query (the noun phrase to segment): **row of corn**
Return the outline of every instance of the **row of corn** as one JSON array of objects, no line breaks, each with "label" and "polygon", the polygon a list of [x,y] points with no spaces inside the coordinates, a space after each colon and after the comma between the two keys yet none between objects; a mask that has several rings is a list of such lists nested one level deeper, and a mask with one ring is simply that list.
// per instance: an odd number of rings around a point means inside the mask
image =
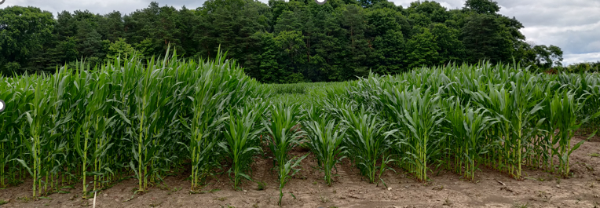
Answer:
[{"label": "row of corn", "polygon": [[133,177],[138,181],[137,191],[143,191],[162,182],[165,177],[190,171],[191,191],[196,193],[216,170],[221,169],[230,175],[234,187],[239,188],[246,179],[252,181],[251,165],[257,154],[266,154],[262,147],[268,147],[277,173],[281,200],[284,186],[301,167],[301,161],[309,155],[294,156],[288,153],[301,144],[310,149],[323,173],[325,182],[330,185],[335,181],[336,164],[347,158],[370,183],[385,183],[381,176],[386,171],[403,169],[421,181],[429,180],[428,174],[438,169],[447,169],[473,180],[481,167],[495,169],[516,178],[523,177],[523,166],[538,168],[568,176],[570,172],[570,156],[583,142],[572,144],[571,139],[582,124],[594,127],[600,102],[600,77],[594,74],[571,74],[549,75],[532,73],[515,65],[456,65],[434,68],[425,68],[394,76],[371,75],[367,78],[329,87],[308,103],[297,103],[303,99],[270,99],[284,92],[291,98],[301,87],[286,86],[277,92],[277,86],[265,86],[246,76],[236,63],[220,56],[213,60],[183,60],[174,56],[142,62],[134,58],[126,60],[121,59],[93,68],[81,63],[74,69],[63,68],[53,75],[24,75],[13,77],[0,77],[0,98],[8,104],[6,110],[0,113],[0,187],[18,184],[32,178],[33,197],[62,191],[79,183],[83,188],[83,197],[107,188],[119,181]]}]

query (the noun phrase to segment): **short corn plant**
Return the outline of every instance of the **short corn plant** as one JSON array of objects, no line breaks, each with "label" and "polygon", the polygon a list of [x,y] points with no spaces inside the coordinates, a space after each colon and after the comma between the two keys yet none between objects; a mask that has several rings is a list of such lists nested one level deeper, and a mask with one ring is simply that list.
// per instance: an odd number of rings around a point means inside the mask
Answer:
[{"label": "short corn plant", "polygon": [[332,170],[338,162],[339,163],[344,157],[346,147],[341,146],[341,145],[346,135],[345,128],[338,122],[334,120],[322,119],[315,121],[308,121],[303,124],[307,128],[310,150],[317,157],[319,166],[320,166],[324,173],[324,178],[327,184],[330,186],[332,185]]},{"label": "short corn plant", "polygon": [[299,145],[299,140],[305,133],[298,126],[300,118],[298,105],[294,105],[286,106],[282,104],[278,104],[276,105],[272,105],[271,110],[271,117],[270,121],[264,123],[269,134],[267,137],[270,148],[275,157],[274,161],[278,169],[280,195],[278,204],[281,205],[281,201],[283,196],[283,188],[291,176],[295,175],[300,169],[295,169],[308,154],[298,158],[289,159],[288,151]]},{"label": "short corn plant", "polygon": [[230,174],[233,173],[234,188],[237,189],[243,179],[251,180],[250,176],[245,173],[249,168],[252,161],[252,157],[260,151],[258,134],[264,129],[258,127],[256,119],[263,114],[254,110],[250,110],[239,109],[235,112],[231,111],[229,122],[225,129],[225,141],[218,144],[223,150],[226,156],[230,158],[232,163],[232,167],[229,171]]},{"label": "short corn plant", "polygon": [[394,143],[394,139],[390,136],[398,130],[394,130],[387,131],[388,124],[367,110],[363,107],[357,112],[351,107],[342,110],[343,122],[349,127],[348,136],[343,144],[348,148],[348,153],[355,162],[363,175],[367,176],[370,183],[375,183],[377,176],[385,184],[381,178],[381,174],[387,169],[387,163],[394,161],[390,156],[388,152]]}]

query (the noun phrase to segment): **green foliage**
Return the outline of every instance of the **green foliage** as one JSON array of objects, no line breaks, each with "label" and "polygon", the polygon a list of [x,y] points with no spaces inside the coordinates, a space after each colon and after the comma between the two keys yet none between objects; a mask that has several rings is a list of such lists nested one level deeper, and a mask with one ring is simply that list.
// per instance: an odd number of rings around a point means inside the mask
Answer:
[{"label": "green foliage", "polygon": [[[19,183],[29,176],[33,178],[33,197],[55,192],[67,184],[82,184],[84,198],[93,192],[109,187],[112,183],[134,176],[138,181],[138,192],[147,190],[184,165],[191,164],[192,191],[198,187],[200,181],[210,174],[210,170],[222,161],[232,148],[217,148],[217,144],[225,142],[225,138],[238,138],[245,126],[240,126],[236,115],[245,108],[260,112],[252,115],[251,123],[259,123],[266,106],[261,108],[260,102],[252,102],[266,91],[258,91],[257,82],[246,76],[236,63],[221,58],[214,61],[189,61],[178,59],[176,55],[167,54],[166,59],[144,62],[137,58],[115,60],[90,70],[90,66],[79,62],[74,69],[67,66],[54,75],[24,75],[11,78],[0,76],[0,99],[5,100],[8,108],[0,114],[0,128],[4,133],[0,135],[0,186]],[[245,153],[238,159],[238,171],[248,159]],[[245,145],[258,145],[256,141]],[[234,121],[226,122],[233,115]],[[253,107],[244,108],[247,104]],[[252,131],[259,132],[260,128]]]},{"label": "green foliage", "polygon": [[343,122],[348,126],[348,136],[343,145],[348,148],[348,154],[358,167],[363,175],[367,176],[370,183],[374,183],[378,176],[381,180],[381,174],[386,168],[387,163],[394,161],[389,157],[388,150],[393,147],[393,143],[389,136],[393,134],[397,130],[388,130],[386,122],[382,120],[375,115],[367,112],[365,108],[356,109],[346,105],[346,108],[341,109]]},{"label": "green foliage", "polygon": [[147,191],[162,182],[165,177],[190,169],[191,193],[198,193],[204,182],[214,173],[229,169],[233,186],[239,189],[244,179],[251,180],[251,166],[254,156],[262,151],[261,147],[269,147],[279,178],[280,200],[283,196],[283,188],[300,168],[300,163],[307,155],[292,159],[289,153],[298,147],[309,148],[323,171],[326,183],[332,185],[336,164],[347,157],[371,183],[381,182],[392,164],[407,171],[420,181],[427,181],[431,172],[446,169],[476,181],[478,168],[487,167],[521,180],[524,167],[539,168],[571,177],[570,157],[584,142],[571,143],[575,132],[585,124],[594,127],[598,125],[600,97],[600,77],[596,74],[565,74],[551,75],[532,71],[519,65],[465,64],[423,69],[392,76],[371,75],[353,82],[337,83],[260,84],[246,75],[237,63],[220,56],[211,61],[178,59],[176,55],[167,54],[164,58],[145,61],[138,58],[118,59],[92,69],[88,64],[77,62],[74,69],[66,66],[53,75],[17,75],[13,77],[0,76],[0,99],[6,101],[7,108],[0,115],[0,186],[7,187],[32,178],[32,195],[37,197],[56,192],[68,184],[81,184],[84,198],[121,180],[132,177],[138,180],[136,192]]},{"label": "green foliage", "polygon": [[[345,156],[345,147],[341,145],[346,135],[344,127],[334,119],[330,120],[330,116],[324,116],[322,114],[312,117],[313,121],[304,122],[304,126],[307,128],[309,141],[308,144],[313,154],[317,157],[319,166],[324,171],[324,179],[329,186],[333,184],[332,177],[333,179],[332,169],[334,169],[336,164],[340,162]],[[316,112],[316,110],[310,109],[314,111]]]},{"label": "green foliage", "polygon": [[[561,66],[563,52],[555,46],[529,45],[520,31],[524,26],[517,20],[498,14],[500,8],[496,2],[488,0],[468,0],[462,9],[447,9],[434,1],[413,2],[406,9],[387,1],[359,1],[337,0],[320,5],[312,1],[274,1],[267,4],[257,1],[227,0],[206,1],[202,7],[192,9],[158,5],[156,1],[129,14],[114,12],[102,15],[84,11],[60,12],[54,21],[49,13],[42,12],[35,8],[11,7],[2,10],[3,22],[11,33],[5,44],[12,46],[2,48],[3,58],[0,62],[4,75],[21,74],[28,72],[56,72],[57,67],[67,63],[73,69],[77,59],[85,60],[92,66],[111,61],[120,54],[131,56],[132,46],[142,60],[147,60],[164,55],[169,45],[183,57],[211,59],[216,57],[219,49],[227,52],[227,58],[237,60],[247,75],[263,83],[284,83],[346,81],[368,76],[369,71],[380,75],[402,73],[424,66],[428,67],[453,63],[466,63],[473,64],[486,59],[494,63],[511,63],[513,59],[534,70],[545,70]],[[28,11],[25,16],[11,15],[18,10]],[[22,31],[33,32],[29,35],[13,36]],[[36,24],[21,24],[23,20],[31,17],[28,21]],[[40,30],[40,36],[34,36],[35,30]],[[23,28],[27,25],[37,28]],[[34,18],[39,13],[41,18]]]},{"label": "green foliage", "polygon": [[465,26],[461,29],[463,38],[462,41],[466,49],[467,54],[469,54],[469,62],[476,62],[483,59],[488,60],[494,63],[505,62],[509,62],[513,51],[512,47],[513,41],[507,28],[496,15],[488,14],[475,14],[467,17]]},{"label": "green foliage", "polygon": [[493,14],[497,13],[500,9],[498,3],[492,0],[467,0],[465,3],[465,7],[477,13],[483,14],[484,13]]},{"label": "green foliage", "polygon": [[407,60],[409,68],[412,68],[432,65],[435,63],[439,62],[439,56],[438,52],[439,48],[436,43],[434,37],[430,31],[426,28],[422,28],[423,32],[414,36],[408,41],[407,46],[409,52],[407,55]]},{"label": "green foliage", "polygon": [[36,50],[42,49],[42,45],[46,42],[52,31],[55,23],[50,12],[40,10],[39,8],[31,7],[10,6],[0,10],[0,25],[2,25],[2,29],[0,32],[0,74],[7,76],[16,73],[20,73],[19,69],[25,66]]},{"label": "green foliage", "polygon": [[124,38],[119,38],[118,40],[110,44],[110,46],[107,53],[107,57],[111,60],[117,59],[117,58],[121,57],[124,59],[130,58],[134,56],[135,50],[132,46],[125,42]]},{"label": "green foliage", "polygon": [[300,117],[299,105],[293,105],[287,106],[282,103],[271,106],[270,111],[271,116],[269,121],[265,123],[265,127],[268,131],[268,135],[266,136],[270,150],[274,155],[274,163],[278,170],[280,196],[278,204],[281,205],[281,201],[283,196],[283,189],[285,185],[289,180],[291,176],[295,175],[299,170],[296,168],[307,155],[297,158],[295,157],[290,159],[288,154],[294,147],[299,146],[300,138],[303,137],[305,132],[301,130],[299,125]]},{"label": "green foliage", "polygon": [[224,153],[232,162],[232,166],[228,172],[233,175],[233,186],[237,189],[243,179],[251,180],[251,179],[247,172],[252,161],[253,156],[261,151],[259,144],[260,144],[259,135],[263,128],[257,123],[265,108],[261,107],[255,109],[247,107],[234,111],[230,112],[230,116],[229,123],[226,127],[225,138],[226,140],[218,144],[223,149]]}]

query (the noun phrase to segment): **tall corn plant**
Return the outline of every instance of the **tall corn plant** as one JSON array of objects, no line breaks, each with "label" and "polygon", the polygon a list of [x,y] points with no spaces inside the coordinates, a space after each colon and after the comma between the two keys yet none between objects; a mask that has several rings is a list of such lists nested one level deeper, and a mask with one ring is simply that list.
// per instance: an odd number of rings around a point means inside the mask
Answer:
[{"label": "tall corn plant", "polygon": [[556,93],[550,104],[551,111],[557,116],[555,121],[556,126],[559,131],[552,140],[553,150],[552,148],[553,155],[557,155],[559,160],[558,168],[560,173],[564,176],[568,176],[570,172],[570,155],[581,146],[585,142],[583,140],[573,145],[571,144],[571,140],[574,134],[581,126],[584,123],[591,118],[598,116],[599,112],[582,120],[577,120],[578,113],[583,107],[583,100],[576,98],[574,93],[568,92]]},{"label": "tall corn plant", "polygon": [[199,181],[209,172],[211,165],[214,151],[213,147],[219,142],[219,135],[218,133],[222,124],[228,117],[224,114],[225,102],[222,98],[224,94],[211,95],[210,92],[213,90],[205,86],[203,87],[197,87],[196,95],[193,99],[193,116],[189,127],[190,129],[190,142],[189,146],[192,165],[191,186],[192,192],[199,185]]},{"label": "tall corn plant", "polygon": [[440,98],[429,89],[424,90],[421,94],[420,89],[415,89],[411,91],[402,91],[396,90],[395,93],[389,93],[387,107],[390,112],[389,114],[395,117],[395,127],[400,129],[399,134],[400,141],[396,147],[406,164],[405,168],[415,175],[419,180],[424,181],[428,179],[427,175],[428,163],[436,159],[441,152],[440,142],[444,140],[441,131],[442,124],[444,121],[444,113],[438,103]]},{"label": "tall corn plant", "polygon": [[445,148],[454,153],[456,173],[463,174],[463,163],[465,168],[464,175],[467,178],[474,180],[476,167],[476,161],[481,162],[481,155],[486,154],[493,143],[488,140],[487,130],[491,128],[496,123],[494,119],[488,116],[486,110],[482,108],[474,109],[468,105],[462,106],[459,101],[449,101],[444,110],[446,111],[446,119],[448,120],[450,128],[450,134],[447,139]]},{"label": "tall corn plant", "polygon": [[27,87],[20,87],[26,84],[21,78],[18,83],[14,82],[8,78],[0,76],[0,100],[5,101],[5,108],[3,112],[0,112],[0,138],[0,187],[6,187],[9,185],[15,185],[20,183],[23,174],[19,174],[23,169],[15,159],[24,153],[22,138],[19,134],[19,128],[22,127],[24,118],[23,113],[27,108],[29,106],[26,101],[29,93]]},{"label": "tall corn plant", "polygon": [[532,138],[536,136],[539,128],[542,124],[544,119],[540,118],[535,114],[542,109],[542,99],[534,95],[541,95],[539,86],[536,86],[534,77],[529,77],[520,72],[514,76],[515,82],[509,82],[509,89],[502,88],[502,85],[493,85],[489,84],[488,90],[475,93],[474,98],[476,102],[484,107],[500,120],[499,122],[500,126],[499,135],[503,142],[502,152],[503,156],[499,164],[504,164],[511,175],[516,178],[521,178],[524,159],[523,154]]},{"label": "tall corn plant", "polygon": [[342,109],[342,117],[343,121],[348,127],[348,136],[344,142],[344,146],[346,146],[348,151],[348,155],[353,159],[363,175],[365,175],[370,183],[375,183],[378,177],[381,182],[385,183],[381,178],[382,173],[388,169],[387,164],[393,161],[389,151],[394,143],[394,141],[391,135],[398,130],[388,130],[389,125],[371,112],[368,112],[363,106],[357,111],[352,108]]},{"label": "tall corn plant", "polygon": [[269,147],[274,156],[274,162],[278,170],[280,196],[278,204],[281,205],[281,201],[283,196],[283,189],[288,180],[300,170],[295,168],[299,165],[302,160],[308,156],[308,154],[298,158],[295,157],[290,159],[288,154],[294,147],[298,146],[301,138],[305,133],[299,126],[300,119],[301,115],[300,114],[299,105],[294,105],[294,104],[287,106],[281,103],[277,104],[271,105],[270,112],[271,116],[269,120],[265,122],[265,127],[268,132],[267,138]]},{"label": "tall corn plant", "polygon": [[44,150],[48,150],[43,146],[48,143],[49,138],[47,138],[48,127],[45,123],[49,122],[50,108],[48,108],[49,103],[49,99],[45,89],[48,87],[42,80],[38,80],[35,86],[34,97],[30,104],[31,106],[31,110],[25,113],[29,127],[29,138],[24,141],[33,162],[33,164],[30,168],[22,159],[17,160],[26,168],[27,168],[30,174],[33,178],[33,197],[36,198],[36,191],[41,195],[43,186],[42,177],[44,173],[43,158],[45,154]]}]

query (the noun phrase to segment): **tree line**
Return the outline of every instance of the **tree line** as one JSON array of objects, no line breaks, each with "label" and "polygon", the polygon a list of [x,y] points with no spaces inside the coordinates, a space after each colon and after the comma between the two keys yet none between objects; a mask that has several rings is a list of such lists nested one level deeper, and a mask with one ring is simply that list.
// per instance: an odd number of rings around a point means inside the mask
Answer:
[{"label": "tree line", "polygon": [[448,9],[433,1],[417,1],[404,8],[386,0],[330,0],[322,6],[311,0],[270,0],[268,4],[251,0],[207,0],[203,6],[195,9],[161,6],[154,1],[147,7],[125,15],[118,11],[105,14],[94,14],[88,11],[64,11],[57,14],[56,18],[49,12],[33,7],[12,6],[0,10],[0,73],[7,75],[26,73],[55,72],[60,66],[84,59],[91,67],[121,57],[129,57],[136,53],[142,58],[164,55],[168,48],[175,49],[180,56],[190,58],[210,58],[216,56],[218,50],[227,51],[227,57],[237,60],[248,75],[264,83],[283,83],[348,80],[367,75],[370,71],[380,74],[394,74],[404,72],[416,67],[441,65],[449,63],[475,63],[484,59],[496,64],[517,61],[534,69],[547,69],[562,64],[562,50],[556,46],[535,45],[527,42],[523,34],[518,30],[524,27],[517,19],[498,14],[500,8],[497,2],[489,0],[467,0],[462,9]]}]

